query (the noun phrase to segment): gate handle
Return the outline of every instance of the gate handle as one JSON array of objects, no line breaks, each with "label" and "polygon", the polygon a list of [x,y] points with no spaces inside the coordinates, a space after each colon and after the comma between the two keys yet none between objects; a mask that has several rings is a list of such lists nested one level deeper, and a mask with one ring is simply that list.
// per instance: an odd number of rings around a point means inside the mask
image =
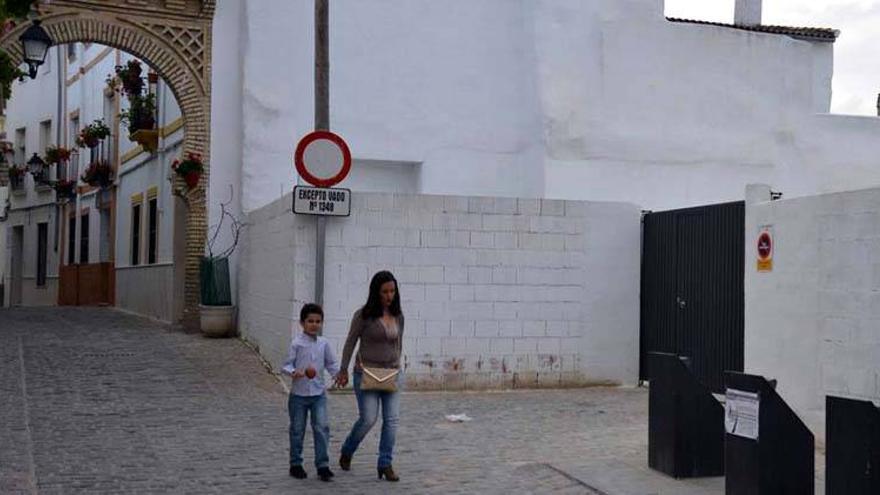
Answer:
[{"label": "gate handle", "polygon": [[676,301],[680,309],[684,309],[686,306],[686,301],[679,296],[677,296],[676,299]]}]

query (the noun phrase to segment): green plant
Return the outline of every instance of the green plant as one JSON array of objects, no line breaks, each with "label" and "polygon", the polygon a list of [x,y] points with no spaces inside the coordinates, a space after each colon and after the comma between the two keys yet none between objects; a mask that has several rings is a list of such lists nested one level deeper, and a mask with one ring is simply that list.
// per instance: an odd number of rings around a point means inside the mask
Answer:
[{"label": "green plant", "polygon": [[3,98],[7,100],[11,97],[12,83],[16,80],[21,81],[26,74],[13,64],[8,54],[0,50],[0,93],[2,93]]},{"label": "green plant", "polygon": [[68,161],[72,152],[68,149],[63,147],[49,146],[46,150],[44,161],[48,164],[60,164]]},{"label": "green plant", "polygon": [[[116,77],[122,86],[122,91],[130,98],[137,96],[141,96],[144,86],[144,81],[141,75],[143,71],[141,62],[137,60],[130,60],[124,65],[115,66]],[[108,83],[112,77],[108,75]]]},{"label": "green plant", "polygon": [[30,11],[32,6],[37,0],[4,0],[0,2],[0,18],[4,19],[18,19],[25,18]]},{"label": "green plant", "polygon": [[110,165],[106,160],[98,160],[89,165],[81,177],[82,181],[92,186],[99,186],[102,188],[106,188],[112,183],[113,173],[112,167]]},{"label": "green plant", "polygon": [[77,146],[82,147],[94,148],[98,145],[99,141],[105,139],[110,136],[110,128],[104,123],[102,119],[97,119],[91,124],[90,124],[81,130],[80,134],[76,139]]},{"label": "green plant", "polygon": [[63,180],[56,181],[53,185],[57,196],[59,200],[70,200],[76,198],[76,182],[72,180]]},{"label": "green plant", "polygon": [[12,189],[19,189],[23,185],[24,177],[26,170],[24,166],[20,167],[13,164],[8,170],[8,174]]},{"label": "green plant", "polygon": [[[15,19],[22,19],[26,17],[36,0],[0,0],[0,26],[2,26],[2,34],[6,34],[10,30],[16,26]],[[7,53],[0,51],[0,93],[7,101],[11,96],[12,83],[16,80],[21,80],[25,74],[14,64]]]},{"label": "green plant", "polygon": [[139,130],[152,130],[155,126],[155,115],[156,109],[155,94],[150,93],[145,95],[139,95],[129,96],[130,106],[127,110],[123,110],[120,114],[120,120],[127,125],[130,135]]},{"label": "green plant", "polygon": [[172,164],[172,170],[179,176],[183,178],[190,189],[195,188],[198,184],[199,179],[204,170],[204,165],[200,154],[189,152],[185,160],[176,159]]}]

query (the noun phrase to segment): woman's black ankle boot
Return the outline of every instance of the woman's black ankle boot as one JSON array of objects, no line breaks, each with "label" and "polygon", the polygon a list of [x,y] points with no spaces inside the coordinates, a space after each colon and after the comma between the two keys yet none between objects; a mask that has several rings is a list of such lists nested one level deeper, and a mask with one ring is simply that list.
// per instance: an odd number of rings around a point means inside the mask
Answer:
[{"label": "woman's black ankle boot", "polygon": [[397,476],[393,470],[392,466],[389,466],[377,469],[379,479],[383,479],[383,475],[387,481],[396,482],[400,480],[399,476]]}]

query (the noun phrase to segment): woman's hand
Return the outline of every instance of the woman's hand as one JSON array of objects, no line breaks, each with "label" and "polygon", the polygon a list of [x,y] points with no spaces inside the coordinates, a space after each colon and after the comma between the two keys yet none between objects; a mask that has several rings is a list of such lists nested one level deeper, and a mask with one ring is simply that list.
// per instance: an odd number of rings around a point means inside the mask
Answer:
[{"label": "woman's hand", "polygon": [[347,370],[341,370],[336,376],[334,380],[337,387],[343,388],[347,385],[348,381],[348,374]]}]

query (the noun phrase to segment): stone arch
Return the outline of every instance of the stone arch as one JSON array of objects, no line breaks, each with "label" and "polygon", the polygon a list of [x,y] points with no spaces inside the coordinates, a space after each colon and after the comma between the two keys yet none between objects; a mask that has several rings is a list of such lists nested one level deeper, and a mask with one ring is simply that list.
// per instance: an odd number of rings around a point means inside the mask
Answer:
[{"label": "stone arch", "polygon": [[[143,60],[165,80],[180,105],[184,127],[183,152],[201,153],[205,161],[205,171],[198,187],[181,195],[187,204],[185,245],[184,306],[183,323],[190,330],[198,329],[200,296],[199,262],[204,251],[207,229],[207,187],[210,171],[210,131],[211,29],[216,0],[53,0],[49,3],[37,3],[38,18],[56,44],[79,42],[94,42],[123,50]],[[23,22],[0,38],[0,48],[8,54],[14,63],[22,63],[23,55],[18,37],[31,23]],[[178,178],[175,189],[186,191]]]}]

